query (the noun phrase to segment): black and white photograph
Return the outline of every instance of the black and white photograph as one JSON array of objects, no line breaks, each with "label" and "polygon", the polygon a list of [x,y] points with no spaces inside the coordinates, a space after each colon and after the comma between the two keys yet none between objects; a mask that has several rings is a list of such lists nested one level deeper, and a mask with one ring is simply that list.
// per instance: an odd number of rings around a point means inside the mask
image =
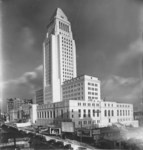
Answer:
[{"label": "black and white photograph", "polygon": [[0,150],[101,150],[143,150],[143,0],[0,0]]}]

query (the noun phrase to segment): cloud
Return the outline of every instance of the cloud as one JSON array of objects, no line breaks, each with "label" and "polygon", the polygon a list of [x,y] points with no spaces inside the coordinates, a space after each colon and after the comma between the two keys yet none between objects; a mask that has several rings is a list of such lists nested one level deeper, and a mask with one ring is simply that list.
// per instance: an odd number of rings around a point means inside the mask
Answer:
[{"label": "cloud", "polygon": [[142,6],[139,12],[138,19],[138,36],[134,41],[130,42],[130,43],[125,50],[121,50],[119,54],[118,52],[116,59],[115,59],[117,63],[119,66],[125,64],[127,62],[131,61],[136,58],[140,56],[141,55],[143,55],[143,9]]},{"label": "cloud", "polygon": [[25,73],[20,77],[16,79],[9,80],[3,83],[4,88],[3,90],[4,94],[4,98],[14,97],[25,98],[32,97],[35,91],[36,90],[40,88],[42,88],[43,71],[43,67],[44,66],[40,65],[31,72],[27,72]]},{"label": "cloud", "polygon": [[112,75],[105,79],[102,83],[102,87],[103,97],[108,100],[122,102],[126,102],[135,104],[139,102],[141,97],[140,98],[141,88],[142,84],[141,84],[139,79],[137,78],[126,78],[114,75]]},{"label": "cloud", "polygon": [[130,61],[134,59],[135,58],[140,57],[138,56],[143,55],[143,42],[141,38],[138,39],[130,44],[127,49],[128,50],[122,51],[122,52],[118,54],[116,59],[117,65],[120,65],[118,66],[125,64],[125,63]]}]

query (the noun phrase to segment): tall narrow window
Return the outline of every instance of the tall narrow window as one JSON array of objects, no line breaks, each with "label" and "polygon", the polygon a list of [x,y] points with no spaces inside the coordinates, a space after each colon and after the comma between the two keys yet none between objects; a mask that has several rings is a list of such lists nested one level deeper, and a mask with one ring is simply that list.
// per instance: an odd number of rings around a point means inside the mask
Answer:
[{"label": "tall narrow window", "polygon": [[108,110],[108,116],[110,116],[110,110]]},{"label": "tall narrow window", "polygon": [[104,111],[104,116],[107,116],[107,110]]},{"label": "tall narrow window", "polygon": [[120,116],[122,116],[122,110],[120,110]]},{"label": "tall narrow window", "polygon": [[119,110],[117,110],[117,116],[119,116]]},{"label": "tall narrow window", "polygon": [[112,109],[112,116],[114,116],[114,111]]}]

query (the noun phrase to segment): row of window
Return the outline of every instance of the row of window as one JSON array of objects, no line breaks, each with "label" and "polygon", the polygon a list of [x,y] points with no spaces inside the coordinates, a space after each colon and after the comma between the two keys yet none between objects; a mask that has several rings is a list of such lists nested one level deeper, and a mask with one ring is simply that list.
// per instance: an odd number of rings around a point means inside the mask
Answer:
[{"label": "row of window", "polygon": [[[129,108],[131,106],[127,105],[118,105],[117,103],[117,107],[124,107]],[[105,106],[111,107],[112,106],[113,108],[114,105],[109,103],[105,103],[104,106],[107,107]]]},{"label": "row of window", "polygon": [[65,60],[66,59],[62,60],[63,65],[64,64],[68,64],[69,62],[72,63],[74,61],[71,59],[67,59]]},{"label": "row of window", "polygon": [[71,42],[73,41],[67,38],[63,37],[62,37],[62,40],[69,42],[73,43]]},{"label": "row of window", "polygon": [[72,56],[68,55],[64,55],[63,53],[62,57],[63,55],[63,59],[61,60],[66,61],[73,59],[72,58]]},{"label": "row of window", "polygon": [[74,97],[63,96],[64,100],[67,99],[73,100],[71,99],[76,100],[83,100],[83,96],[79,97],[76,97],[72,96]]},{"label": "row of window", "polygon": [[[77,83],[79,84],[75,84],[67,87],[68,86],[64,87],[63,86],[63,90],[71,89],[76,87],[83,86],[83,83]],[[84,88],[82,87],[81,87],[82,89]]]},{"label": "row of window", "polygon": [[93,90],[97,91],[99,89],[95,88],[88,87],[88,90],[92,90],[95,91]]},{"label": "row of window", "polygon": [[73,53],[72,47],[71,49],[64,47],[62,47],[62,53],[64,54],[68,54],[66,55],[71,54]]},{"label": "row of window", "polygon": [[88,121],[85,120],[83,121],[79,121],[78,124],[82,126],[83,125],[92,124],[96,123],[100,123],[100,120],[90,121],[92,120],[86,120]]},{"label": "row of window", "polygon": [[63,50],[66,49],[70,51],[71,49],[72,51],[72,46],[64,44],[62,44],[62,48]]},{"label": "row of window", "polygon": [[88,81],[88,85],[93,86],[98,86],[98,84],[90,83]]},{"label": "row of window", "polygon": [[[130,116],[130,110],[126,111],[128,110],[119,110],[121,111],[117,110],[117,116]],[[105,118],[107,116],[114,116],[114,111],[112,110],[105,110],[104,113]]]},{"label": "row of window", "polygon": [[71,56],[72,58],[72,51],[67,52],[69,51],[66,52],[64,51],[62,52],[63,56],[68,57],[66,56]]},{"label": "row of window", "polygon": [[66,63],[68,64],[63,64],[63,68],[66,67],[73,69],[73,64],[69,62]]},{"label": "row of window", "polygon": [[125,107],[129,108],[131,106],[129,105],[122,105],[124,104],[120,105],[122,104],[117,104],[117,107]]},{"label": "row of window", "polygon": [[98,98],[99,97],[94,97],[88,96],[88,100],[97,100]]},{"label": "row of window", "polygon": [[[89,109],[88,112],[86,111],[86,109],[83,110],[83,118],[85,118],[85,117],[91,117],[91,110]],[[92,110],[92,115],[93,117],[99,117],[99,113],[101,112],[98,110],[96,112],[95,110]],[[81,110],[80,109],[78,111],[79,112],[79,119],[81,117]],[[86,112],[87,112],[87,113]],[[96,115],[97,114],[97,115]]]},{"label": "row of window", "polygon": [[60,35],[61,33],[61,35],[69,37],[70,35],[71,34],[62,33],[64,32],[59,32]]},{"label": "row of window", "polygon": [[[66,89],[63,93],[65,94],[68,93],[66,94],[73,92],[71,93],[79,91],[83,91],[83,87],[79,88],[74,88],[70,90],[69,91],[67,87],[67,91]],[[83,92],[82,93],[83,95]]]},{"label": "row of window", "polygon": [[69,75],[73,74],[73,70],[68,71],[70,70],[68,69],[64,70],[61,71],[63,71],[63,75]]},{"label": "row of window", "polygon": [[59,28],[67,32],[69,32],[69,26],[59,21]]},{"label": "row of window", "polygon": [[68,40],[70,41],[66,40],[68,41],[64,40],[62,40],[62,42],[63,44],[72,46],[72,41]]},{"label": "row of window", "polygon": [[99,103],[78,103],[78,106],[94,106],[95,108],[95,106],[99,107],[100,106]]},{"label": "row of window", "polygon": [[107,110],[109,111],[105,110],[104,113],[105,118],[107,116],[114,116],[114,111],[112,110]]},{"label": "row of window", "polygon": [[112,106],[113,108],[113,104],[108,103],[108,106],[106,103],[104,104],[106,108],[106,106],[111,107]]},{"label": "row of window", "polygon": [[98,95],[98,93],[94,92],[88,92],[89,95]]},{"label": "row of window", "polygon": [[[63,98],[72,98],[72,99],[76,98],[77,99],[78,97],[80,101],[80,96],[77,92],[75,95],[64,95]],[[81,99],[83,99],[83,96],[81,94]]]},{"label": "row of window", "polygon": [[131,121],[131,118],[121,118],[123,119],[118,119],[118,122],[125,121]]},{"label": "row of window", "polygon": [[[51,119],[56,117],[56,113],[55,115],[56,112],[54,111],[44,111],[40,112],[37,112],[37,117],[40,119],[44,119],[49,118],[47,119],[51,118]],[[68,114],[69,116],[68,111],[67,109],[67,111],[64,115],[64,111],[62,109],[58,111],[57,109],[57,115],[57,116],[63,118],[64,117],[65,119],[65,115],[68,119]]]},{"label": "row of window", "polygon": [[117,116],[130,116],[130,110],[117,110]]}]

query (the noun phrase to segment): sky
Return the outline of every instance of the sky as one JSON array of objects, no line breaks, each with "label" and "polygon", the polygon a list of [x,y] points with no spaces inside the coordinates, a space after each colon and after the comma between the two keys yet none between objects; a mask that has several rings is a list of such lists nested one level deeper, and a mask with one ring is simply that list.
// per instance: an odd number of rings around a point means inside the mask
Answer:
[{"label": "sky", "polygon": [[101,94],[103,99],[111,101],[134,103],[132,104],[139,105],[141,101],[141,90],[143,86],[142,81],[142,68],[141,61],[143,54],[142,32],[143,30],[143,5],[141,0],[74,0],[2,0],[2,63],[3,71],[2,69],[3,81],[3,105],[6,106],[6,99],[18,97],[21,98],[34,98],[34,91],[42,87],[42,80],[43,76],[42,67],[42,45],[47,31],[46,27],[49,22],[49,20],[57,7],[61,8],[66,15],[71,23],[73,37],[76,43],[77,63],[77,69],[78,75],[85,74],[97,77],[101,80]]}]

